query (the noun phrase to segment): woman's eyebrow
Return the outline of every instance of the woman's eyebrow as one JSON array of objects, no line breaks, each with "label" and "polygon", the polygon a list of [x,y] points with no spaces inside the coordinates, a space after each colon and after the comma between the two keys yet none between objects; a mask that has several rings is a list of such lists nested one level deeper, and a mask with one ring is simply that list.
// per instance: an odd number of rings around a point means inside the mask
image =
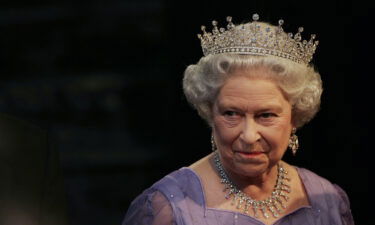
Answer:
[{"label": "woman's eyebrow", "polygon": [[257,110],[258,113],[270,111],[277,112],[279,113],[283,111],[283,109],[280,105],[276,105],[272,104],[273,105],[267,105],[260,107],[262,109]]}]

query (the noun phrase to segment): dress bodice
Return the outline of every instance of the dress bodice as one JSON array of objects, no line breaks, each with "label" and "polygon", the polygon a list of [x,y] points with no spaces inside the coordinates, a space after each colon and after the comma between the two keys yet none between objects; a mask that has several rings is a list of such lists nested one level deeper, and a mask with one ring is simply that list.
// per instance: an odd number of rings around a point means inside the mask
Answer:
[{"label": "dress bodice", "polygon": [[[123,225],[144,224],[164,225],[168,224],[185,225],[254,225],[264,225],[264,223],[248,215],[238,212],[207,207],[205,201],[205,197],[202,185],[198,175],[190,168],[184,167],[175,171],[161,179],[135,199],[131,205],[124,220]],[[305,187],[311,206],[305,206],[297,209],[279,218],[273,225],[298,225],[302,224],[307,225],[350,225],[354,224],[347,195],[340,187],[306,169],[296,167],[298,173]]]}]

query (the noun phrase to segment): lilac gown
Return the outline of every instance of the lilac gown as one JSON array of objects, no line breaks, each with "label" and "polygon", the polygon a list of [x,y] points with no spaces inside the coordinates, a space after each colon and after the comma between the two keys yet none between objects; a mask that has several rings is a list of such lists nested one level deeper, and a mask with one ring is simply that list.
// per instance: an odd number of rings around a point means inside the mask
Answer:
[{"label": "lilac gown", "polygon": [[[201,182],[197,174],[190,168],[184,167],[164,177],[137,197],[131,204],[128,210],[122,225],[264,225],[264,223],[243,213],[206,207],[204,194]],[[274,224],[277,225],[352,225],[354,224],[347,195],[339,186],[332,184],[327,180],[306,169],[296,167],[299,174],[305,187],[311,206],[302,207],[278,219]]]}]

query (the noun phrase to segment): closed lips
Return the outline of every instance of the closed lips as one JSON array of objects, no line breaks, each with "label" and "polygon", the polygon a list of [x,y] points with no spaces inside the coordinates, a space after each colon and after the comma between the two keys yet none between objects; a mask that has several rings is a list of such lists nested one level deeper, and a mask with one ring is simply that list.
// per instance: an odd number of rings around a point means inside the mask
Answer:
[{"label": "closed lips", "polygon": [[265,153],[262,151],[255,151],[249,152],[239,151],[235,151],[235,152],[243,154],[256,154]]}]

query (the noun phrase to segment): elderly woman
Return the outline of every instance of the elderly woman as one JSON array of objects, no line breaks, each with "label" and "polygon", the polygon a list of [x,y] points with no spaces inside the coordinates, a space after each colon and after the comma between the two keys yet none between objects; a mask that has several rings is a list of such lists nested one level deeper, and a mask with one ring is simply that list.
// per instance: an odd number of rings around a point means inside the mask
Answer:
[{"label": "elderly woman", "polygon": [[196,65],[191,65],[186,69],[183,82],[184,92],[188,100],[212,128],[212,153],[188,167],[184,167],[166,176],[144,192],[133,201],[126,215],[123,225],[144,224],[151,225],[194,224],[217,225],[274,224],[283,225],[296,224],[300,225],[312,224],[328,225],[354,224],[350,210],[348,197],[344,191],[336,185],[308,170],[290,165],[282,160],[283,156],[288,148],[295,154],[299,146],[296,130],[312,119],[319,108],[322,86],[320,76],[309,63],[318,43],[313,34],[309,41],[302,40],[301,35],[303,28],[299,28],[297,34],[288,34],[283,31],[281,19],[277,27],[257,20],[260,16],[253,14],[253,21],[246,24],[234,25],[229,16],[227,28],[219,28],[214,20],[212,33],[207,31],[202,27],[203,35],[199,35],[204,55]]}]

